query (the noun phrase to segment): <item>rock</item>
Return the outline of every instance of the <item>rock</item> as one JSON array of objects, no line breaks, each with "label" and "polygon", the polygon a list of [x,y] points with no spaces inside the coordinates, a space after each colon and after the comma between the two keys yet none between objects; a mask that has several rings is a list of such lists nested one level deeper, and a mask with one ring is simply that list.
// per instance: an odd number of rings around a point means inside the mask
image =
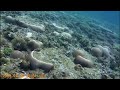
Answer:
[{"label": "rock", "polygon": [[72,52],[73,57],[77,57],[79,55],[83,57],[84,55],[82,51],[81,50],[77,50],[77,49]]},{"label": "rock", "polygon": [[83,67],[87,67],[91,68],[93,65],[92,61],[91,61],[87,59],[82,57],[83,56],[78,55],[74,60],[75,65],[76,64],[79,64]]},{"label": "rock", "polygon": [[61,34],[55,31],[53,33],[55,36],[59,36]]},{"label": "rock", "polygon": [[16,50],[12,52],[10,56],[11,58],[16,59],[20,58],[21,59],[25,59],[25,55],[21,52],[17,50]]},{"label": "rock", "polygon": [[32,33],[30,32],[28,32],[26,37],[28,38],[32,37]]},{"label": "rock", "polygon": [[5,17],[5,21],[8,23],[12,23],[12,24],[20,26],[25,28],[29,27],[27,26],[29,25],[21,21],[17,20],[10,16],[6,16],[8,17]]},{"label": "rock", "polygon": [[64,39],[71,39],[72,38],[71,34],[70,34],[66,32],[62,32],[61,35]]},{"label": "rock", "polygon": [[28,59],[30,61],[30,65],[32,69],[35,69],[39,68],[45,70],[47,72],[48,72],[54,68],[53,64],[41,61],[41,60],[36,59],[33,55],[34,51],[32,51],[27,57],[27,61]]},{"label": "rock", "polygon": [[15,20],[15,24],[21,27],[28,28],[28,24],[25,23],[25,22],[17,20]]},{"label": "rock", "polygon": [[15,23],[15,19],[10,16],[6,16],[5,18],[5,22],[14,24]]},{"label": "rock", "polygon": [[33,25],[29,24],[31,25],[28,25],[29,28],[35,31],[40,32],[44,32],[45,30],[45,26],[43,25],[39,26]]},{"label": "rock", "polygon": [[97,57],[101,57],[103,53],[101,49],[96,47],[93,47],[91,50],[92,54]]},{"label": "rock", "polygon": [[114,57],[110,55],[110,48],[107,46],[103,46],[99,45],[97,46],[92,48],[91,50],[94,56],[95,54],[96,57],[100,57],[104,56],[105,58],[109,58],[114,59]]},{"label": "rock", "polygon": [[58,29],[64,30],[65,29],[70,29],[68,27],[64,26],[62,27],[56,24],[57,23],[52,23],[52,25]]},{"label": "rock", "polygon": [[43,43],[39,41],[34,40],[30,40],[28,43],[28,47],[32,50],[38,49],[43,46]]},{"label": "rock", "polygon": [[110,53],[110,48],[106,46],[103,46],[103,54],[107,57],[111,56]]},{"label": "rock", "polygon": [[45,31],[45,26],[43,25],[39,26],[28,24],[24,23],[26,22],[20,21],[19,20],[12,18],[14,17],[8,16],[6,18],[5,16],[5,21],[8,23],[13,23],[11,24],[17,25],[21,27],[28,28],[32,29],[32,30],[41,32]]}]

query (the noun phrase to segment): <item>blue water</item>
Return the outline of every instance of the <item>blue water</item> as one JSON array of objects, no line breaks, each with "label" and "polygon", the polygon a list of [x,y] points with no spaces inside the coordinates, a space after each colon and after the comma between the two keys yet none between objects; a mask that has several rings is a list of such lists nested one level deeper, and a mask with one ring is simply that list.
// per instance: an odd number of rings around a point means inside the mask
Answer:
[{"label": "blue water", "polygon": [[79,13],[82,15],[96,19],[101,21],[105,21],[112,24],[119,25],[120,23],[120,11],[80,11]]}]

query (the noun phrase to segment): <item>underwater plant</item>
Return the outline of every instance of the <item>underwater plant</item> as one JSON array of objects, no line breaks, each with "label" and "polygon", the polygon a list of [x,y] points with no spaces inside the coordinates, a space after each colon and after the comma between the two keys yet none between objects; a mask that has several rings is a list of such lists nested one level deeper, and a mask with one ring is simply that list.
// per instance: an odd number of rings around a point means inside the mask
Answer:
[{"label": "underwater plant", "polygon": [[12,40],[15,38],[15,34],[9,31],[5,31],[4,33],[4,37],[9,40],[11,41]]},{"label": "underwater plant", "polygon": [[0,65],[9,63],[10,61],[10,59],[8,58],[3,57],[1,58],[0,59]]},{"label": "underwater plant", "polygon": [[115,44],[114,47],[119,53],[120,51],[120,44]]},{"label": "underwater plant", "polygon": [[81,46],[81,47],[86,48],[84,47],[89,47],[90,45],[90,43],[88,39],[82,39],[80,40]]},{"label": "underwater plant", "polygon": [[0,46],[3,46],[8,44],[7,40],[1,36],[0,41]]},{"label": "underwater plant", "polygon": [[24,69],[25,70],[29,70],[30,68],[30,63],[28,61],[24,60],[22,60],[22,62],[20,64],[20,68]]},{"label": "underwater plant", "polygon": [[1,51],[0,49],[0,57],[1,59],[4,55],[5,56],[2,49]]},{"label": "underwater plant", "polygon": [[9,56],[10,56],[10,55],[13,51],[13,49],[8,47],[5,47],[3,51],[4,55]]},{"label": "underwater plant", "polygon": [[17,50],[21,50],[26,51],[27,49],[27,43],[23,38],[17,37],[16,38],[12,40],[12,44],[14,49]]}]

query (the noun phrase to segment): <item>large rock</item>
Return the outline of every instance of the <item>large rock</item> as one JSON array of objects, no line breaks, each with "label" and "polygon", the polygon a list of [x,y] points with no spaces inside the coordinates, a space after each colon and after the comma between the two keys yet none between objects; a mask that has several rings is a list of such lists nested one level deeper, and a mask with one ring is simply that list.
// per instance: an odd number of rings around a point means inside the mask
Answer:
[{"label": "large rock", "polygon": [[35,58],[33,55],[34,51],[33,51],[30,53],[29,54],[27,57],[27,58],[30,62],[30,65],[32,69],[36,69],[39,68],[44,70],[48,72],[49,71],[54,68],[53,64],[51,63],[44,62]]},{"label": "large rock", "polygon": [[24,23],[26,22],[20,21],[10,16],[6,16],[5,19],[6,22],[9,23],[20,26],[26,28],[28,27],[28,24]]},{"label": "large rock", "polygon": [[45,30],[45,26],[43,25],[38,26],[29,24],[28,27],[33,30],[39,32],[44,32]]},{"label": "large rock", "polygon": [[55,31],[53,33],[55,36],[59,36],[61,34]]},{"label": "large rock", "polygon": [[77,50],[77,49],[72,52],[73,57],[77,57],[79,55],[83,57],[84,55],[82,51],[81,50]]},{"label": "large rock", "polygon": [[91,50],[93,54],[94,55],[98,57],[104,56],[108,58],[109,57],[113,58],[110,54],[110,48],[107,46],[103,46],[99,45],[97,46],[92,48]]},{"label": "large rock", "polygon": [[18,58],[23,59],[25,59],[25,55],[20,51],[16,50],[11,53],[11,58],[18,59]]},{"label": "large rock", "polygon": [[42,47],[43,45],[43,43],[39,41],[34,40],[30,40],[28,43],[28,47],[32,50],[38,49]]},{"label": "large rock", "polygon": [[101,49],[97,47],[93,47],[91,50],[93,55],[97,57],[101,57],[103,53]]},{"label": "large rock", "polygon": [[92,61],[91,61],[87,59],[82,57],[83,56],[78,55],[75,59],[74,62],[75,64],[79,64],[84,67],[89,67],[90,69],[93,65]]}]

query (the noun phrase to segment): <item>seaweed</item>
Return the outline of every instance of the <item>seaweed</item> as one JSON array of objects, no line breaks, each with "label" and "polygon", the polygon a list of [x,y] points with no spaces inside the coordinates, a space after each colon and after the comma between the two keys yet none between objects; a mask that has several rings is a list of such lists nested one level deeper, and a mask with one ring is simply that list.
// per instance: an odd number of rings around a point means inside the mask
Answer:
[{"label": "seaweed", "polygon": [[18,50],[23,51],[21,50],[26,51],[27,49],[27,42],[22,38],[16,37],[18,38],[13,39],[12,42],[13,48],[16,50]]},{"label": "seaweed", "polygon": [[13,51],[13,49],[9,47],[5,47],[3,51],[4,55],[6,56],[10,56],[10,55]]}]

